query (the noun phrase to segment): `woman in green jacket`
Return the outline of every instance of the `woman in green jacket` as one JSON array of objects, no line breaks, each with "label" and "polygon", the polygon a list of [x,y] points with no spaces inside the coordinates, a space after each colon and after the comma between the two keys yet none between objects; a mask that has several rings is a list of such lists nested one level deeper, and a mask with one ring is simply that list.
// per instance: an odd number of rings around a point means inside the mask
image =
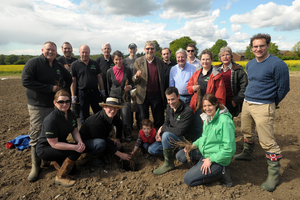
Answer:
[{"label": "woman in green jacket", "polygon": [[[191,165],[195,164],[183,177],[185,183],[191,186],[195,186],[222,178],[224,182],[223,186],[231,187],[232,183],[229,170],[226,166],[228,166],[236,150],[235,135],[235,127],[231,115],[225,107],[221,104],[219,104],[218,99],[212,94],[208,93],[203,96],[201,109],[203,113],[200,115],[203,121],[203,133],[201,137],[193,143],[194,150],[189,153],[191,160]],[[188,163],[187,158],[185,155],[187,146],[176,154],[176,158],[181,162],[186,164]]]}]

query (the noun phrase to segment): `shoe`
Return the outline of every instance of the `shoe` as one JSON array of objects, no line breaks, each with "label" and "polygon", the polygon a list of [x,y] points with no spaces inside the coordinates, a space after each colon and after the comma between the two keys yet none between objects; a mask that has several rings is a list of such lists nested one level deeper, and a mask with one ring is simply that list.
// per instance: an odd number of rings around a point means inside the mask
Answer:
[{"label": "shoe", "polygon": [[280,165],[279,161],[275,161],[267,160],[268,166],[268,176],[265,182],[261,185],[261,189],[271,192],[274,191],[279,184],[279,173]]},{"label": "shoe", "polygon": [[32,166],[31,171],[28,177],[29,182],[30,181],[34,181],[38,179],[39,171],[40,171],[41,159],[37,156],[36,152],[36,148],[37,147],[33,146],[31,148],[31,154]]},{"label": "shoe", "polygon": [[55,178],[55,184],[64,186],[65,187],[70,187],[74,185],[76,181],[75,180],[71,180],[68,176],[68,175],[72,169],[75,164],[75,161],[73,161],[68,158],[66,158],[62,165],[57,173],[56,177]]},{"label": "shoe", "polygon": [[232,187],[232,183],[233,185],[231,177],[231,173],[228,167],[224,167],[223,169],[222,176],[223,184],[221,184],[225,187]]},{"label": "shoe", "polygon": [[163,153],[165,161],[163,165],[160,167],[154,170],[153,169],[153,174],[157,175],[161,175],[171,170],[175,169],[174,160],[173,149],[171,148],[167,149],[163,149]]},{"label": "shoe", "polygon": [[233,156],[233,159],[237,160],[241,160],[250,161],[252,160],[252,153],[254,149],[255,143],[251,143],[253,144],[245,142],[244,143],[243,147],[244,146],[242,153],[238,154]]}]

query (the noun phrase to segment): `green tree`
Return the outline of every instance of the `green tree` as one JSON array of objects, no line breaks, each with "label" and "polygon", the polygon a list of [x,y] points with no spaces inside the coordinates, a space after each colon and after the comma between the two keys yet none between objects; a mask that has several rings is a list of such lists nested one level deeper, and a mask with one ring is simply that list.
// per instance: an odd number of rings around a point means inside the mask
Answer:
[{"label": "green tree", "polygon": [[300,41],[298,42],[293,46],[292,50],[296,56],[300,57]]},{"label": "green tree", "polygon": [[5,62],[7,65],[11,65],[15,63],[19,58],[19,56],[13,54],[11,55],[6,56],[5,61]]},{"label": "green tree", "polygon": [[16,65],[21,65],[26,63],[25,58],[23,55],[21,55],[18,60],[13,64]]},{"label": "green tree", "polygon": [[5,65],[5,58],[6,56],[2,54],[0,56],[0,65]]},{"label": "green tree", "polygon": [[213,57],[213,61],[218,61],[218,55],[219,53],[221,48],[227,46],[228,44],[225,40],[219,39],[218,39],[214,45],[210,48],[211,53],[212,51]]},{"label": "green tree", "polygon": [[275,44],[277,43],[273,43],[271,42],[269,47],[268,52],[273,55],[278,55],[279,52],[278,45]]},{"label": "green tree", "polygon": [[[197,45],[196,41],[192,40],[190,37],[186,36],[185,36],[183,37],[182,37],[178,39],[176,39],[171,42],[170,43],[170,47],[169,47],[171,51],[171,58],[169,59],[174,60],[176,60],[176,54],[175,56],[176,51],[180,48],[186,49],[187,45],[191,43],[192,43],[196,46]],[[196,47],[195,57],[196,55],[197,57],[198,52],[198,48]]]},{"label": "green tree", "polygon": [[156,40],[152,41],[155,43],[155,48],[156,50],[154,54],[156,56],[162,58],[161,55],[161,51],[162,49]]},{"label": "green tree", "polygon": [[249,60],[254,59],[252,58],[256,58],[255,57],[252,51],[250,44],[246,47],[245,56],[245,58]]}]

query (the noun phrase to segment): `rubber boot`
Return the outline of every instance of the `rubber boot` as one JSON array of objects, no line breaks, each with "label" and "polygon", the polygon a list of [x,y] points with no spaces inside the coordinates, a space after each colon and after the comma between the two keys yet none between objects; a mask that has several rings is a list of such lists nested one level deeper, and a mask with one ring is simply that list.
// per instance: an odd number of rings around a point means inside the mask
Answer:
[{"label": "rubber boot", "polygon": [[163,165],[162,166],[158,168],[153,171],[153,174],[158,175],[164,174],[165,173],[171,170],[175,169],[174,162],[174,160],[173,149],[171,148],[167,149],[163,149],[163,153],[165,161]]},{"label": "rubber boot", "polygon": [[223,184],[221,184],[225,187],[232,187],[232,183],[233,185],[231,177],[231,173],[228,167],[224,167],[222,172],[222,176]]},{"label": "rubber boot", "polygon": [[36,148],[37,147],[33,146],[31,148],[31,154],[32,166],[31,171],[28,177],[29,182],[30,181],[34,181],[38,179],[39,171],[40,171],[41,159],[37,156],[36,152]]},{"label": "rubber boot", "polygon": [[66,158],[62,165],[57,173],[56,177],[55,178],[55,184],[64,186],[65,187],[70,187],[74,185],[76,181],[74,180],[69,179],[68,176],[67,176],[72,169],[75,164],[75,161],[73,161],[68,158]]},{"label": "rubber boot", "polygon": [[132,140],[132,136],[131,129],[125,125],[124,124],[123,128],[125,139],[126,142],[130,142]]},{"label": "rubber boot", "polygon": [[243,150],[241,154],[234,155],[233,158],[233,159],[237,160],[241,160],[250,161],[252,160],[252,153],[254,149],[255,143],[251,143],[253,144],[245,142],[244,141]]},{"label": "rubber boot", "polygon": [[277,185],[279,185],[279,177],[278,179],[279,173],[280,165],[279,161],[273,161],[267,160],[268,166],[268,176],[265,182],[261,185],[261,189],[271,192],[275,190]]}]

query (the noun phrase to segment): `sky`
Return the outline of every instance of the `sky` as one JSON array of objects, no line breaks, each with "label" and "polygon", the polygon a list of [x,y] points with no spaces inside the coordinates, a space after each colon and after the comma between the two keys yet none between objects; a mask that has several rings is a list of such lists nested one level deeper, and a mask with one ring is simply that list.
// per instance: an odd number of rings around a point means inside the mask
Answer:
[{"label": "sky", "polygon": [[101,54],[102,43],[111,43],[112,51],[119,50],[127,54],[128,43],[136,43],[138,47],[138,52],[143,52],[145,41],[156,40],[162,48],[169,47],[169,43],[184,36],[188,36],[197,43],[197,48],[201,51],[212,46],[219,39],[227,40],[228,46],[235,51],[244,51],[249,44],[251,36],[258,33],[267,33],[271,35],[272,41],[277,44],[280,50],[290,50],[300,39],[299,35],[300,29],[300,0],[276,0],[272,1],[260,0],[247,1],[243,0],[0,0],[0,54],[20,54],[40,55],[43,44],[47,41],[54,41],[58,47],[58,53],[62,55],[61,46],[66,40],[72,44],[74,54],[79,55],[79,45],[86,44],[90,46],[91,54]]}]

